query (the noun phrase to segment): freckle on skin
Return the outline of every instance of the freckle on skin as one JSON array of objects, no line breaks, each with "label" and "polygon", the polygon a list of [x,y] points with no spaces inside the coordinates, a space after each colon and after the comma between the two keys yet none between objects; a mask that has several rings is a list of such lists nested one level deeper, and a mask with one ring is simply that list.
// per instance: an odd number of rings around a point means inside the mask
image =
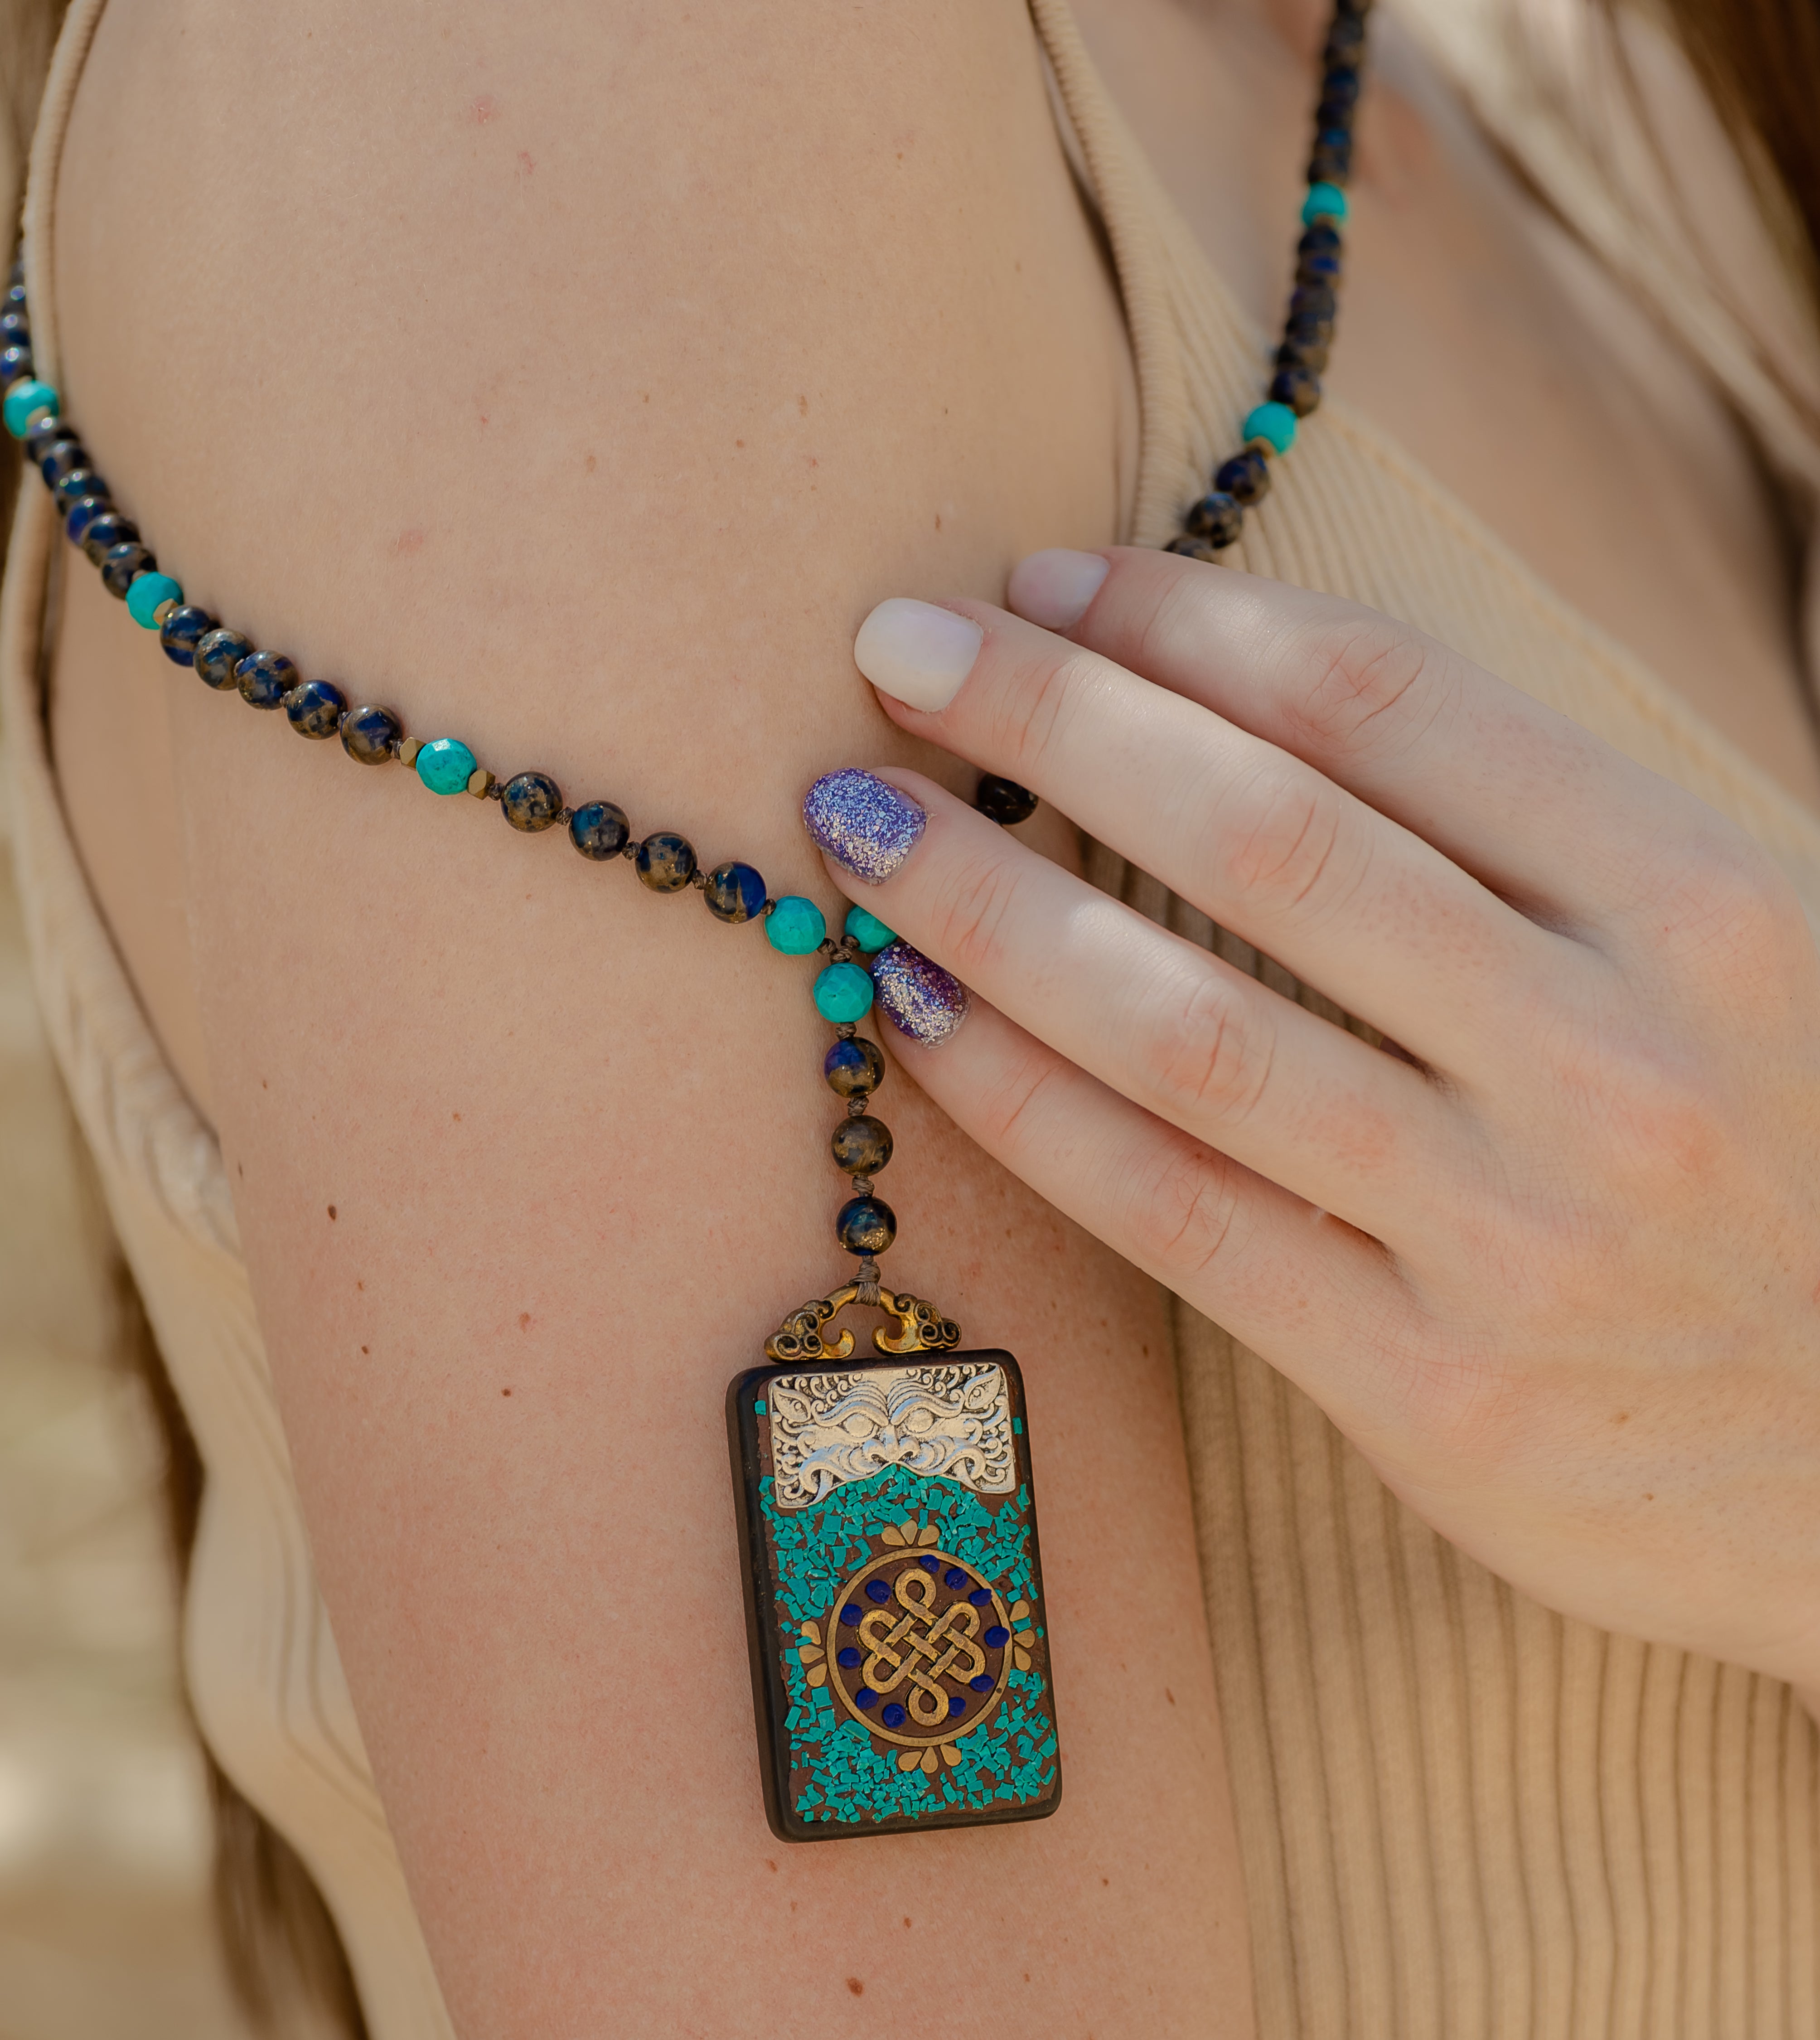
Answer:
[{"label": "freckle on skin", "polygon": [[597,457],[590,452],[585,458],[584,466],[585,473],[592,474],[597,470]]},{"label": "freckle on skin", "polygon": [[862,1981],[856,1977],[847,1977],[847,1986],[851,1992],[857,1997],[863,1994],[864,1986]]},{"label": "freckle on skin", "polygon": [[1166,1699],[1170,1705],[1174,1706],[1177,1704],[1175,1699],[1171,1691],[1166,1688],[1165,1692]]},{"label": "freckle on skin", "polygon": [[361,1353],[364,1356],[370,1354],[370,1347],[363,1345],[360,1349]]},{"label": "freckle on skin", "polygon": [[528,1330],[531,1322],[531,1314],[525,1312],[520,1314],[518,1319],[518,1325],[521,1331]]},{"label": "freckle on skin", "polygon": [[513,1391],[509,1387],[502,1389],[501,1393],[503,1397],[509,1398]]},{"label": "freckle on skin", "polygon": [[331,1203],[326,1207],[327,1216],[331,1222],[335,1221],[337,1216],[337,1207]]},{"label": "freckle on skin", "polygon": [[778,1871],[778,1863],[773,1859],[766,1859],[767,1867],[774,1873]]}]

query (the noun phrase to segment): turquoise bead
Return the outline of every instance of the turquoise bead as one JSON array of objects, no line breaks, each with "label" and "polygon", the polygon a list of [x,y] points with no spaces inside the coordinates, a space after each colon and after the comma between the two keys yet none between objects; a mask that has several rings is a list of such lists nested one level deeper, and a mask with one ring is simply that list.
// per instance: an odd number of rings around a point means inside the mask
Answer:
[{"label": "turquoise bead", "polygon": [[767,940],[774,949],[786,955],[800,955],[814,953],[826,935],[826,922],[821,912],[813,901],[799,896],[790,896],[778,900],[765,923]]},{"label": "turquoise bead", "polygon": [[8,432],[16,439],[22,440],[39,413],[60,414],[60,398],[55,387],[38,380],[29,380],[16,385],[6,394],[0,413]]},{"label": "turquoise bead", "polygon": [[1280,454],[1288,453],[1296,438],[1297,422],[1295,413],[1288,405],[1269,401],[1254,408],[1245,418],[1241,430],[1242,439],[1247,443],[1259,438],[1268,442]]},{"label": "turquoise bead", "polygon": [[1337,185],[1323,181],[1311,185],[1301,210],[1301,218],[1304,225],[1312,225],[1318,219],[1324,218],[1342,222],[1348,217],[1349,204],[1346,193]]},{"label": "turquoise bead", "polygon": [[417,755],[416,769],[421,782],[433,793],[444,796],[463,792],[477,767],[477,760],[469,748],[457,739],[441,738],[425,743]]},{"label": "turquoise bead", "polygon": [[862,908],[857,905],[851,908],[845,919],[844,929],[865,953],[874,953],[897,939],[894,931]]},{"label": "turquoise bead", "polygon": [[823,971],[816,980],[813,996],[817,1010],[824,1018],[836,1024],[855,1022],[864,1017],[873,1004],[874,987],[870,973],[856,965],[837,962]]},{"label": "turquoise bead", "polygon": [[181,602],[183,589],[172,577],[154,571],[138,575],[130,585],[127,599],[128,611],[133,620],[143,628],[151,630],[159,628],[155,611],[167,601]]}]

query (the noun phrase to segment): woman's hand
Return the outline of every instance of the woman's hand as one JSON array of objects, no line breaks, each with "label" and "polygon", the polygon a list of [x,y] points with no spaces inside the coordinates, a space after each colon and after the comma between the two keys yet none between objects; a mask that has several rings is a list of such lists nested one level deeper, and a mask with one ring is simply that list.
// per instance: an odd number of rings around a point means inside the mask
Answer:
[{"label": "woman's hand", "polygon": [[[1376,1049],[1115,903],[921,778],[886,775],[927,816],[855,775],[812,801],[836,883],[974,992],[966,1025],[904,1056],[921,1086],[977,1140],[1059,1207],[1267,1357],[1316,1399],[1400,1496],[1440,1532],[1544,1603],[1586,1619],[1820,1687],[1820,961],[1791,887],[1740,832],[1704,805],[1431,640],[1354,605],[1145,550],[1034,556],[1012,577],[1013,615],[977,603],[884,604],[862,629],[855,654],[903,728],[1026,786],[1398,1045]],[[925,995],[910,1017],[931,1037],[950,1025]]]}]

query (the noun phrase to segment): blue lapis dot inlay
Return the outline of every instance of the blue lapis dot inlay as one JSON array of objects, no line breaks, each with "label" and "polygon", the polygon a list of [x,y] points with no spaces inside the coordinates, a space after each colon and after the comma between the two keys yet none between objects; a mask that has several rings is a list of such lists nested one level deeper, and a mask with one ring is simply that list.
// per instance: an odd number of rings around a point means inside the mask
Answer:
[{"label": "blue lapis dot inlay", "polygon": [[983,1607],[989,1604],[992,1597],[989,1590],[982,1588],[973,1589],[968,1597],[970,1604],[977,1607]]},{"label": "blue lapis dot inlay", "polygon": [[950,1718],[958,1718],[965,1715],[968,1704],[964,1697],[957,1695],[950,1697],[948,1711]]},{"label": "blue lapis dot inlay", "polygon": [[858,1669],[862,1661],[862,1654],[858,1649],[850,1646],[843,1647],[838,1652],[836,1661],[843,1669]]},{"label": "blue lapis dot inlay", "polygon": [[843,1606],[840,1611],[840,1619],[842,1624],[847,1627],[856,1627],[862,1619],[862,1612],[856,1604],[849,1604]]},{"label": "blue lapis dot inlay", "polygon": [[877,1604],[883,1604],[891,1598],[891,1587],[885,1581],[875,1578],[867,1582],[864,1589],[868,1598]]},{"label": "blue lapis dot inlay", "polygon": [[988,1649],[1002,1649],[1010,1638],[1010,1631],[1003,1626],[994,1624],[985,1631],[982,1639]]},{"label": "blue lapis dot inlay", "polygon": [[862,1685],[856,1691],[854,1696],[856,1705],[863,1711],[869,1711],[878,1703],[880,1696],[876,1692],[868,1687]]},{"label": "blue lapis dot inlay", "polygon": [[950,1567],[944,1574],[944,1584],[951,1590],[958,1590],[966,1585],[968,1576],[963,1570],[956,1567]]},{"label": "blue lapis dot inlay", "polygon": [[900,1704],[892,1703],[886,1705],[881,1712],[881,1719],[886,1727],[895,1730],[901,1727],[907,1718],[906,1711]]},{"label": "blue lapis dot inlay", "polygon": [[995,1682],[990,1676],[983,1673],[976,1677],[968,1682],[974,1692],[983,1694],[991,1692]]},{"label": "blue lapis dot inlay", "polygon": [[940,1564],[939,1560],[931,1555],[925,1554],[920,1556],[918,1561],[920,1566],[933,1574],[940,1570]]}]

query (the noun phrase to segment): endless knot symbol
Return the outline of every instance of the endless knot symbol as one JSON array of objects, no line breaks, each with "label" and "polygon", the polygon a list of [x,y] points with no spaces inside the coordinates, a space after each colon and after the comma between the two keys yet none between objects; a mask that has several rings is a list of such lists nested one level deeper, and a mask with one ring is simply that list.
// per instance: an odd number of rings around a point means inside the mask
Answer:
[{"label": "endless knot symbol", "polygon": [[916,1749],[949,1743],[984,1722],[1000,1705],[1010,1669],[1008,1619],[1000,1596],[973,1566],[945,1552],[923,1550],[876,1558],[850,1578],[826,1621],[829,1684],[852,1717],[886,1741]]},{"label": "endless knot symbol", "polygon": [[937,1592],[935,1578],[926,1571],[905,1569],[895,1581],[894,1597],[907,1612],[895,1620],[889,1608],[876,1608],[862,1618],[859,1631],[861,1641],[870,1651],[861,1674],[864,1684],[881,1695],[890,1693],[907,1677],[912,1686],[904,1703],[912,1720],[925,1731],[947,1723],[950,1695],[936,1681],[950,1671],[963,1682],[984,1673],[988,1659],[976,1642],[981,1627],[978,1611],[965,1601],[954,1601],[938,1616],[932,1613]]}]

